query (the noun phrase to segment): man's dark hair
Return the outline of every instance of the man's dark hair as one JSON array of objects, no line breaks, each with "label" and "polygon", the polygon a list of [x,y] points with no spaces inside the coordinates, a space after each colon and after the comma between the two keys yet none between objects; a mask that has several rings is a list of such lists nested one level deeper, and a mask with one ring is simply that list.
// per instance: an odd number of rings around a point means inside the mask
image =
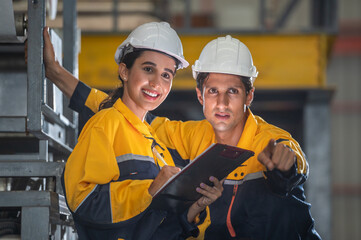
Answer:
[{"label": "man's dark hair", "polygon": [[[202,93],[203,91],[203,86],[204,82],[208,79],[210,73],[199,73],[196,79],[197,87]],[[240,76],[239,76],[245,87],[246,93],[247,96],[248,94],[253,87],[250,77]]]}]

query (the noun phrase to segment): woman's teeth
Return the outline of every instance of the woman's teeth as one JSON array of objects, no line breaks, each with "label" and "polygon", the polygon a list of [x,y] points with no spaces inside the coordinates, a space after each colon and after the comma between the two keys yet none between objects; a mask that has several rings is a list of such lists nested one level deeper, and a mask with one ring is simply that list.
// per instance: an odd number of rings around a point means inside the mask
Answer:
[{"label": "woman's teeth", "polygon": [[144,93],[152,97],[156,97],[158,94],[150,92],[146,90],[143,90]]}]

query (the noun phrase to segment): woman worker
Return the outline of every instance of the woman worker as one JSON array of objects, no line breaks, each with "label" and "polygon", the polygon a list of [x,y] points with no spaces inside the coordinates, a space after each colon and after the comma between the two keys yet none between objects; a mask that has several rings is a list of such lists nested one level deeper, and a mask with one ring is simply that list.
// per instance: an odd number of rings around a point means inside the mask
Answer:
[{"label": "woman worker", "polygon": [[[202,184],[195,190],[204,195],[183,214],[176,215],[163,211],[149,208],[153,196],[160,187],[173,175],[180,170],[174,166],[172,158],[166,147],[157,137],[152,129],[144,120],[147,112],[156,108],[165,100],[171,88],[173,79],[177,70],[189,66],[188,62],[184,59],[181,41],[176,33],[168,24],[163,22],[158,23],[153,22],[142,25],[135,29],[117,49],[115,55],[115,60],[119,66],[118,71],[122,86],[114,91],[112,95],[101,104],[100,111],[89,120],[80,134],[77,144],[67,161],[64,171],[62,181],[67,203],[72,213],[77,231],[80,239],[179,239],[198,235],[196,224],[200,212],[217,199],[223,190],[222,184],[215,177],[210,177],[214,187]],[[49,54],[44,56],[44,61],[46,65],[46,76],[50,79],[64,75],[64,69],[56,62],[52,50],[47,49]],[[44,32],[45,48],[52,48],[46,29]]]}]

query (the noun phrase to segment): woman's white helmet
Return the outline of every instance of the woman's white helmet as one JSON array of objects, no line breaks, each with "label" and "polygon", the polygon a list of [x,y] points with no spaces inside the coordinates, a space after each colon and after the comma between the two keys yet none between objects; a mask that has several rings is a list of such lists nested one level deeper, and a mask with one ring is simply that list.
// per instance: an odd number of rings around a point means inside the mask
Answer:
[{"label": "woman's white helmet", "polygon": [[118,65],[125,54],[130,53],[124,50],[131,46],[134,48],[149,49],[154,50],[165,53],[177,59],[180,63],[177,69],[186,68],[189,64],[185,59],[183,55],[183,49],[181,41],[175,30],[171,28],[167,22],[151,22],[139,26],[130,33],[125,41],[120,44],[117,49],[115,55],[115,60]]},{"label": "woman's white helmet", "polygon": [[250,77],[252,83],[253,83],[258,74],[257,70],[253,63],[252,57],[250,52],[246,45],[241,42],[237,39],[233,38],[229,35],[225,37],[220,37],[208,43],[203,49],[201,53],[199,58],[192,67],[193,75],[194,79],[196,79],[199,73],[203,72],[210,73],[221,73],[232,74],[241,76]]}]

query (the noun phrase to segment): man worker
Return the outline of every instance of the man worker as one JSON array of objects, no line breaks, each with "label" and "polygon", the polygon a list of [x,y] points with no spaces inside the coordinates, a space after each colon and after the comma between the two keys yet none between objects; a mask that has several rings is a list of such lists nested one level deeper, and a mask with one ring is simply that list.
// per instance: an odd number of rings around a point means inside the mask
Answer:
[{"label": "man worker", "polygon": [[[147,120],[155,130],[157,135],[171,152],[175,162],[184,165],[195,158],[213,143],[222,143],[254,151],[256,155],[249,159],[241,166],[228,175],[224,183],[224,190],[222,196],[209,207],[206,219],[199,224],[200,234],[196,239],[321,239],[314,228],[314,222],[310,214],[310,204],[305,201],[303,185],[307,178],[309,169],[304,155],[298,143],[285,131],[265,122],[262,118],[253,115],[249,107],[253,100],[255,90],[253,86],[254,81],[258,74],[250,53],[247,47],[238,40],[229,36],[218,38],[208,43],[204,48],[199,58],[192,67],[193,75],[197,82],[197,97],[203,107],[203,111],[206,119],[201,121],[171,121],[162,117],[148,116]],[[46,74],[71,100],[70,107],[77,111],[90,117],[92,113],[98,111],[99,105],[107,95],[95,89],[91,89],[71,75],[63,73],[59,66],[55,68],[49,40],[45,38],[45,46],[44,59],[46,66]],[[57,68],[57,76],[50,77],[48,73]]]}]

